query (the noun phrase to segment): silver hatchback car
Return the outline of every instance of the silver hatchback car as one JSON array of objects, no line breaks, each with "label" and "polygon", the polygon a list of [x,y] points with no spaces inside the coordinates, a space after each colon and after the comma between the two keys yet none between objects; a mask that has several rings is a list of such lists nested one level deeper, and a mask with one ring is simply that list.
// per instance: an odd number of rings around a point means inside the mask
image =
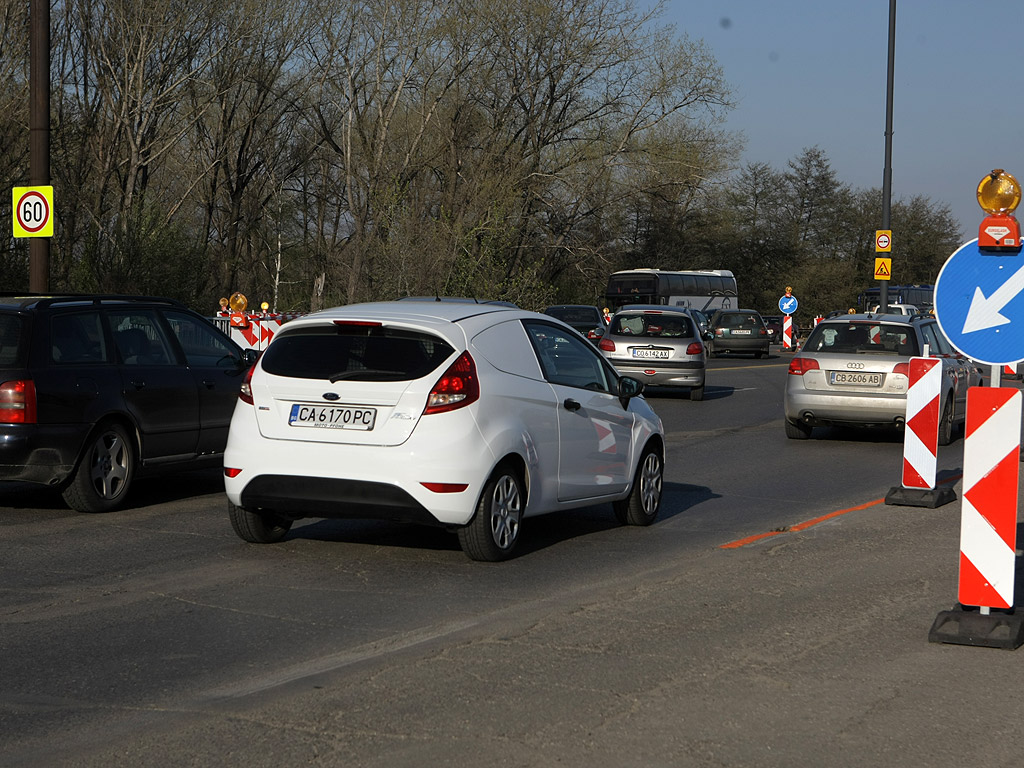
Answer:
[{"label": "silver hatchback car", "polygon": [[625,305],[617,311],[600,341],[598,347],[620,374],[632,376],[651,386],[676,386],[689,387],[689,399],[695,401],[703,400],[705,386],[706,350],[697,321],[686,308],[661,305]]},{"label": "silver hatchback car", "polygon": [[910,358],[924,354],[941,359],[943,369],[940,402],[939,445],[952,443],[955,429],[965,421],[967,388],[981,384],[981,372],[976,364],[956,353],[941,332],[934,317],[918,315],[873,314],[841,315],[821,321],[810,334],[802,349],[791,361],[784,395],[785,429],[788,438],[807,439],[815,426],[844,425],[902,427],[905,420]]}]

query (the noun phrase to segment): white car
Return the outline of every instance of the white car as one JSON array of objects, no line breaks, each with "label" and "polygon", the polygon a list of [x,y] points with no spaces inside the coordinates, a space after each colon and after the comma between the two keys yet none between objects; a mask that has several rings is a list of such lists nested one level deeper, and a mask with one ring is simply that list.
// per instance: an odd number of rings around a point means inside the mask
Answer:
[{"label": "white car", "polygon": [[472,559],[494,561],[509,558],[518,540],[522,519],[552,511],[610,502],[622,524],[650,525],[660,508],[664,459],[663,423],[641,395],[643,383],[618,374],[596,349],[569,326],[549,316],[491,304],[388,302],[345,306],[301,317],[282,327],[248,375],[233,415],[224,460],[230,521],[239,537],[253,543],[281,541],[295,520],[306,517],[386,519],[438,525],[456,531],[463,549]]}]

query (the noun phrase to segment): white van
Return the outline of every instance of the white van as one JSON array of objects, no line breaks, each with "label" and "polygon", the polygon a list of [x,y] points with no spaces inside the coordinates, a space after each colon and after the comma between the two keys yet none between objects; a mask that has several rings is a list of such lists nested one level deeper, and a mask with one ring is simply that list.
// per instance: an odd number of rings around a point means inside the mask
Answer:
[{"label": "white van", "polygon": [[[888,314],[915,315],[921,314],[917,306],[908,304],[890,304],[888,307]],[[873,313],[877,313],[880,307],[876,306],[868,310]]]}]

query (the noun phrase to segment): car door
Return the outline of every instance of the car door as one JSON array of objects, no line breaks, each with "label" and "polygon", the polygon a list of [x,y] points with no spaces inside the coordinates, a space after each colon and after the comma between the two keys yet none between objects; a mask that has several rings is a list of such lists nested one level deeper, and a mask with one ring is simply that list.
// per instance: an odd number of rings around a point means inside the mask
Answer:
[{"label": "car door", "polygon": [[224,451],[231,419],[243,379],[247,369],[243,362],[241,349],[203,320],[188,313],[165,309],[164,314],[174,339],[180,347],[197,392],[199,413],[198,454],[218,454]]},{"label": "car door", "polygon": [[526,326],[538,357],[544,377],[552,387],[560,405],[557,409],[558,437],[558,501],[571,501],[620,492],[628,486],[634,415],[623,406],[616,393],[617,375],[594,348],[576,334],[558,326],[537,321],[525,321]]},{"label": "car door", "polygon": [[187,459],[195,454],[199,435],[199,398],[192,374],[178,357],[154,309],[108,309],[107,316],[118,356],[125,407],[134,419],[141,433],[142,460],[149,463]]}]

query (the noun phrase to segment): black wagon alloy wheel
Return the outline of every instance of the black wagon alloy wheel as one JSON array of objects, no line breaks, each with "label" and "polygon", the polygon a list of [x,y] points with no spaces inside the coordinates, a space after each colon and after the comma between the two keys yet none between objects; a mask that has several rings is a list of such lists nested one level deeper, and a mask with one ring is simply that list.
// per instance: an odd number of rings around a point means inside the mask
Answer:
[{"label": "black wagon alloy wheel", "polygon": [[135,462],[132,444],[124,428],[116,424],[110,424],[100,429],[93,438],[63,495],[66,502],[74,510],[84,512],[101,512],[110,511],[120,504],[126,495],[135,474]]},{"label": "black wagon alloy wheel", "polygon": [[525,499],[523,483],[518,474],[510,467],[499,467],[485,485],[473,519],[468,525],[458,530],[460,544],[465,552],[472,560],[499,561],[509,557],[518,541]]},{"label": "black wagon alloy wheel", "polygon": [[640,460],[630,494],[624,499],[612,503],[617,518],[622,524],[646,526],[652,524],[656,518],[661,505],[664,467],[660,453],[653,446],[647,446]]}]

